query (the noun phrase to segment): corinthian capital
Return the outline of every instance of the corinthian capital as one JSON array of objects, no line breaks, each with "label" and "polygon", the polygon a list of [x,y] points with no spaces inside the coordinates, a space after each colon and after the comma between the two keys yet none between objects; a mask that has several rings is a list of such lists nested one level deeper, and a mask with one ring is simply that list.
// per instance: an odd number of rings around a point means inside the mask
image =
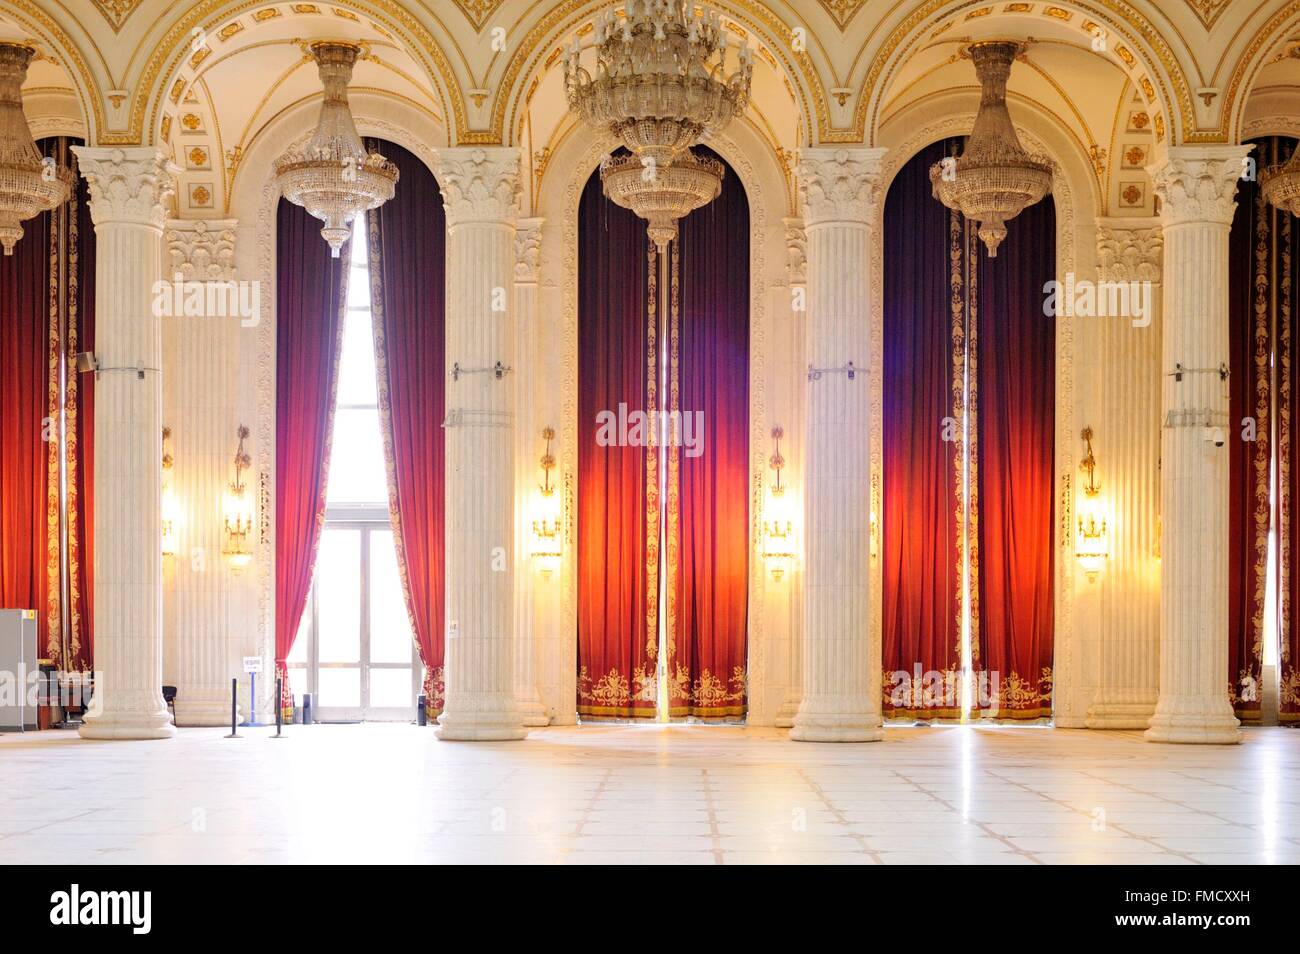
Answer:
[{"label": "corinthian capital", "polygon": [[452,226],[472,222],[514,223],[517,213],[517,197],[519,189],[519,149],[506,147],[472,147],[441,148],[436,155],[436,173],[442,189],[448,224]]},{"label": "corinthian capital", "polygon": [[1153,180],[1155,192],[1161,201],[1161,220],[1165,226],[1193,223],[1230,224],[1235,210],[1235,193],[1246,166],[1244,162],[1253,146],[1171,146],[1166,159],[1147,168]]},{"label": "corinthian capital", "polygon": [[1163,273],[1163,229],[1149,225],[1133,227],[1112,219],[1098,225],[1097,250],[1098,278],[1103,281],[1118,282],[1161,282]]},{"label": "corinthian capital", "polygon": [[524,218],[518,220],[516,235],[516,256],[515,275],[518,282],[535,283],[539,280],[540,272],[541,233],[544,218]]},{"label": "corinthian capital", "polygon": [[887,150],[883,148],[836,148],[818,147],[801,150],[799,156],[799,178],[805,227],[810,227],[829,222],[869,223],[874,219],[882,191],[882,159]]},{"label": "corinthian capital", "polygon": [[166,219],[168,203],[175,188],[174,176],[180,170],[154,147],[73,147],[81,172],[88,184],[92,219],[97,227],[112,223],[147,224],[161,229]]}]

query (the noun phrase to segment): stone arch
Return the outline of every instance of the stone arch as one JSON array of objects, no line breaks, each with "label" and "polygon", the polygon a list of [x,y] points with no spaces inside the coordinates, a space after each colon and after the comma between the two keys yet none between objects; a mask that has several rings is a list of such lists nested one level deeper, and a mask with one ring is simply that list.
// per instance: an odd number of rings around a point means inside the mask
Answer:
[{"label": "stone arch", "polygon": [[[483,142],[511,143],[521,109],[542,73],[553,65],[561,44],[574,34],[588,28],[594,16],[605,4],[597,0],[564,0],[533,25],[513,52],[503,72],[492,107],[490,130]],[[752,0],[719,0],[711,6],[765,48],[772,58],[770,63],[788,82],[807,137],[812,138],[831,127],[824,83],[810,52],[794,50],[794,30],[766,4]]]},{"label": "stone arch", "polygon": [[[128,127],[122,141],[158,143],[160,118],[169,89],[187,61],[192,29],[215,32],[233,17],[265,5],[265,0],[203,0],[181,13],[166,29],[146,61],[131,104]],[[320,6],[340,9],[349,14],[365,17],[379,25],[421,65],[432,82],[448,125],[451,142],[468,124],[462,88],[440,39],[401,4],[383,0],[322,0]]]},{"label": "stone arch", "polygon": [[[1134,7],[1119,0],[1064,0],[1051,8],[1061,12],[1052,18],[1091,41],[1098,29],[1104,33],[1119,63],[1158,114],[1157,135],[1171,145],[1195,139],[1195,115],[1190,88],[1181,61],[1193,59],[1184,50],[1172,48],[1164,37]],[[852,132],[872,146],[877,144],[883,102],[891,87],[894,74],[908,60],[919,41],[947,29],[965,18],[979,15],[984,23],[980,0],[927,0],[888,34],[871,58],[871,64],[859,88]],[[1167,133],[1159,128],[1167,121]]]}]

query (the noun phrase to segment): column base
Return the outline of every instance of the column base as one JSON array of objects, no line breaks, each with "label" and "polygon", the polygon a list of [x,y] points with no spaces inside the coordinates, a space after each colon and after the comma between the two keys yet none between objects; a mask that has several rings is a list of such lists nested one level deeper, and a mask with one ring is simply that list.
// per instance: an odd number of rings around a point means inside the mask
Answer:
[{"label": "column base", "polygon": [[1085,727],[1089,729],[1105,730],[1124,729],[1146,729],[1150,725],[1155,709],[1155,703],[1096,703],[1089,708],[1085,721]]},{"label": "column base", "polygon": [[527,727],[542,727],[550,725],[551,720],[540,698],[535,695],[533,698],[520,698],[516,699],[516,705],[522,724]]},{"label": "column base", "polygon": [[[174,704],[175,712],[175,725],[182,727],[200,727],[229,726],[231,715],[229,695],[222,699],[184,698],[183,693],[179,690]],[[236,706],[236,722],[244,722],[244,713],[241,707]]]},{"label": "column base", "polygon": [[92,716],[88,715],[79,729],[79,736],[84,739],[105,740],[141,740],[166,739],[174,737],[177,731],[172,722],[170,713],[165,709],[154,712],[122,711],[104,711]]},{"label": "column base", "polygon": [[1152,717],[1144,738],[1150,742],[1192,744],[1239,744],[1243,740],[1239,722],[1233,715],[1225,700],[1221,705],[1206,706],[1204,710],[1174,712],[1157,710]]},{"label": "column base", "polygon": [[793,728],[799,707],[799,703],[792,700],[788,700],[782,704],[774,717],[773,725],[778,728]]},{"label": "column base", "polygon": [[512,741],[525,739],[528,733],[517,712],[500,713],[492,712],[470,713],[459,715],[445,711],[438,719],[439,727],[436,731],[437,738],[444,741]]},{"label": "column base", "polygon": [[833,710],[825,708],[815,709],[806,702],[801,705],[794,719],[790,734],[791,740],[806,742],[871,742],[883,740],[884,735],[880,715],[863,706],[836,706]]}]

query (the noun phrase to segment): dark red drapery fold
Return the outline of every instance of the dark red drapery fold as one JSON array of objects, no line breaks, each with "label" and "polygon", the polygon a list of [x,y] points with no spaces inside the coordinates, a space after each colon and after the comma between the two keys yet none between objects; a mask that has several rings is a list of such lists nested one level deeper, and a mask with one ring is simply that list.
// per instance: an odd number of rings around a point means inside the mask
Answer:
[{"label": "dark red drapery fold", "polygon": [[578,712],[589,717],[653,718],[656,713],[657,601],[649,598],[650,563],[658,561],[658,546],[647,547],[647,489],[653,490],[653,477],[647,480],[647,448],[621,439],[621,421],[652,406],[647,391],[647,239],[643,221],[604,198],[598,172],[589,179],[579,207],[578,242],[579,269],[577,543],[578,642]]},{"label": "dark red drapery fold", "polygon": [[1045,286],[1056,275],[1056,226],[1053,200],[1049,197],[1015,217],[995,259],[978,246],[977,289],[978,312],[970,316],[971,399],[978,436],[972,459],[972,526],[977,529],[977,550],[972,552],[972,573],[977,579],[978,609],[973,612],[972,656],[978,649],[977,680],[989,679],[975,701],[981,715],[1023,721],[1052,716],[1054,602],[1053,597],[1054,544],[1055,320],[1044,316]]},{"label": "dark red drapery fold", "polygon": [[407,608],[425,669],[426,707],[431,716],[442,712],[444,695],[445,531],[445,443],[442,423],[445,416],[445,214],[437,181],[421,159],[396,144],[369,140],[366,148],[382,152],[400,171],[397,197],[369,215],[370,273],[378,390],[388,472],[391,517]]},{"label": "dark red drapery fold", "polygon": [[[1244,722],[1258,722],[1261,715],[1260,696],[1271,503],[1271,463],[1273,452],[1273,397],[1271,360],[1274,341],[1274,280],[1277,268],[1275,239],[1281,215],[1264,201],[1257,180],[1244,180],[1238,183],[1237,203],[1229,239],[1230,426],[1235,439],[1229,442],[1229,582],[1228,693],[1237,717]],[[1278,160],[1276,139],[1257,142],[1254,157],[1262,167]],[[1246,431],[1248,417],[1254,424]]]},{"label": "dark red drapery fold", "polygon": [[46,421],[49,411],[51,261],[52,215],[46,212],[23,223],[24,235],[10,256],[0,256],[0,446],[5,450],[0,455],[0,606],[38,611],[38,648],[45,654],[49,630],[47,599],[49,534],[51,530],[47,502],[51,424]]},{"label": "dark red drapery fold", "polygon": [[311,585],[316,552],[323,522],[330,442],[351,248],[347,243],[338,258],[330,258],[330,249],[320,234],[321,222],[299,207],[281,199],[277,213],[276,382],[276,496],[275,500],[276,596],[276,672],[283,680],[282,706],[293,707],[285,662],[292,648]]},{"label": "dark red drapery fold", "polygon": [[960,436],[954,423],[961,418],[965,296],[962,219],[933,198],[928,168],[961,148],[960,138],[931,143],[905,165],[891,184],[885,206],[883,414],[883,463],[881,508],[883,711],[886,718],[960,718],[962,705],[956,695],[961,665],[961,532]]},{"label": "dark red drapery fold", "polygon": [[[1277,280],[1279,303],[1276,360],[1278,371],[1278,393],[1279,423],[1277,499],[1275,505],[1278,547],[1277,554],[1279,576],[1277,618],[1279,649],[1279,722],[1284,725],[1300,725],[1300,627],[1295,624],[1294,612],[1300,605],[1300,575],[1295,560],[1300,552],[1300,521],[1296,515],[1296,506],[1300,499],[1300,434],[1295,433],[1300,417],[1300,356],[1297,352],[1300,335],[1300,225],[1294,217],[1281,217]],[[1286,140],[1286,149],[1299,148],[1292,140]]]},{"label": "dark red drapery fold", "polygon": [[[677,369],[679,384],[679,520],[669,514],[668,533],[678,533],[677,597],[673,622],[669,715],[703,718],[733,718],[745,715],[749,546],[749,210],[747,194],[733,170],[726,169],[721,196],[680,222],[680,328],[669,366]],[[720,159],[706,148],[695,151]]]},{"label": "dark red drapery fold", "polygon": [[[95,349],[95,291],[96,245],[86,180],[78,174],[76,192],[69,213],[72,227],[68,268],[70,333],[66,359],[68,392],[76,401],[69,427],[76,440],[70,440],[68,450],[69,538],[70,660],[66,668],[84,670],[93,668],[94,599],[93,588],[94,552],[93,520],[94,506],[94,375],[76,373],[75,353]],[[70,164],[76,169],[76,156],[69,153]]]},{"label": "dark red drapery fold", "polygon": [[[76,187],[66,204],[23,223],[25,233],[12,255],[0,258],[0,445],[7,449],[0,459],[0,605],[37,610],[39,652],[65,669],[88,670],[92,665],[91,535],[91,473],[89,456],[93,451],[93,377],[75,372],[75,353],[93,348],[94,305],[94,236],[85,181],[75,175]],[[76,171],[73,138],[52,136],[37,143],[43,154]]]}]

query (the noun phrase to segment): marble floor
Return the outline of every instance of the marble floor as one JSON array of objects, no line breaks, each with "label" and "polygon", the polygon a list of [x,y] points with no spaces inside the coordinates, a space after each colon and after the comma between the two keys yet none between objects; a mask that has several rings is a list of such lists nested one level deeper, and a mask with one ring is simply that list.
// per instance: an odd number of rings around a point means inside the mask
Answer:
[{"label": "marble floor", "polygon": [[267,729],[243,729],[244,739],[228,740],[221,729],[185,729],[175,741],[88,742],[67,731],[0,737],[0,863],[203,863],[378,862],[1006,864],[1300,863],[1300,731],[1251,729],[1240,747],[1148,745],[1137,732],[962,727],[889,729],[883,743],[860,745],[798,744],[776,730],[702,726],[592,726],[535,730],[524,743],[439,743],[429,727],[373,725],[289,727],[280,741]]}]

